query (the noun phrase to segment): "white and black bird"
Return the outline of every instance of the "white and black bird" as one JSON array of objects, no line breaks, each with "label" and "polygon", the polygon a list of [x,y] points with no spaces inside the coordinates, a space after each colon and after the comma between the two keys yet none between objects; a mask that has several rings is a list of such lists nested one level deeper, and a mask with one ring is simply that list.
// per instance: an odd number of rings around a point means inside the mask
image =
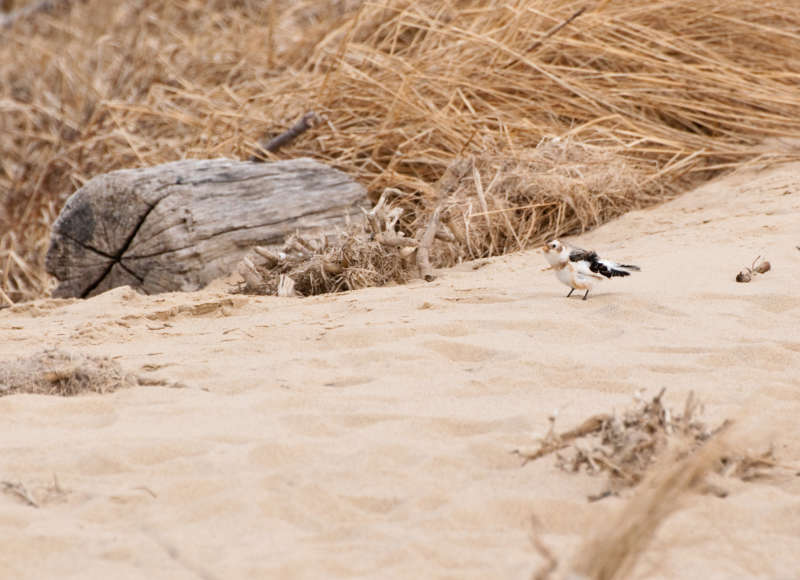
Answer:
[{"label": "white and black bird", "polygon": [[558,240],[553,240],[543,247],[545,257],[559,281],[572,288],[566,297],[570,297],[575,290],[586,290],[582,300],[587,300],[589,291],[597,283],[605,278],[629,276],[631,272],[641,270],[638,266],[626,264],[619,264],[609,260],[599,258],[596,252],[568,246]]}]

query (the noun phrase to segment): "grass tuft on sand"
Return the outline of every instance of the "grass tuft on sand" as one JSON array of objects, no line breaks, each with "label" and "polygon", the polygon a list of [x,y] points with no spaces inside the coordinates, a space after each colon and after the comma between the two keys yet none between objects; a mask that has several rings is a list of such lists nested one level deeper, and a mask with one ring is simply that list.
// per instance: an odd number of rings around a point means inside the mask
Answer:
[{"label": "grass tuft on sand", "polygon": [[0,369],[0,396],[24,393],[54,395],[69,397],[87,393],[108,393],[118,389],[138,385],[135,376],[125,374],[118,363],[107,357],[96,357],[78,353],[70,353],[57,349],[47,349],[28,357],[18,359],[4,363]]}]

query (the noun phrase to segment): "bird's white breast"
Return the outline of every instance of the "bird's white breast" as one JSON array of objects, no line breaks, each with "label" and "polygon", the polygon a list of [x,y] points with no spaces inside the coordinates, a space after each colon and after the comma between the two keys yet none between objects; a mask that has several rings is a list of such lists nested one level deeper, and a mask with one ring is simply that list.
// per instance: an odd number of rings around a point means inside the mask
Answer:
[{"label": "bird's white breast", "polygon": [[556,276],[559,281],[568,286],[574,288],[571,269],[568,265],[563,268],[556,270]]}]

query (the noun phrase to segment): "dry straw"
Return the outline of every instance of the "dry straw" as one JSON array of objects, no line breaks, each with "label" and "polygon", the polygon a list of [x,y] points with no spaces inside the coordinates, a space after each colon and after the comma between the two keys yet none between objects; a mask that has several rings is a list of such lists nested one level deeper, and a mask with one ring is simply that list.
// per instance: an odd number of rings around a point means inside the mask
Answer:
[{"label": "dry straw", "polygon": [[125,387],[136,386],[138,382],[135,376],[125,374],[118,363],[106,357],[95,357],[78,353],[71,353],[56,349],[47,349],[30,356],[6,362],[0,365],[0,396],[23,393],[68,396],[73,396],[89,392],[104,394]]},{"label": "dry straw", "polygon": [[725,497],[728,491],[710,480],[718,475],[735,477],[745,481],[778,475],[778,470],[792,474],[797,470],[776,461],[771,447],[761,454],[753,455],[733,443],[731,433],[735,426],[728,420],[712,430],[700,418],[703,407],[691,391],[687,397],[681,413],[668,409],[663,400],[665,389],[649,400],[637,392],[635,405],[621,413],[608,413],[592,415],[575,428],[559,433],[555,432],[555,415],[550,418],[550,429],[535,452],[517,452],[527,463],[555,453],[560,467],[570,472],[606,473],[609,477],[607,490],[589,499],[598,500],[634,488],[624,506],[615,516],[608,518],[588,534],[564,574],[555,575],[558,561],[538,535],[541,526],[534,522],[533,544],[545,561],[532,577],[538,580],[561,577],[571,580],[611,580],[632,577],[632,572],[669,516],[683,507],[689,494],[700,492]]},{"label": "dry straw", "polygon": [[[547,236],[578,232],[633,207],[652,202],[715,172],[759,160],[775,162],[798,157],[781,139],[800,136],[800,4],[792,0],[753,3],[745,0],[584,2],[562,0],[474,1],[393,0],[365,2],[339,0],[319,1],[192,0],[116,2],[88,0],[62,3],[72,8],[19,19],[0,33],[0,288],[13,302],[44,293],[49,283],[42,266],[51,222],[67,196],[90,177],[116,168],[148,165],[182,158],[251,157],[263,136],[282,131],[311,109],[328,119],[280,151],[280,157],[310,155],[339,167],[365,183],[376,200],[386,186],[405,191],[403,227],[413,236],[440,200],[436,183],[460,157],[475,158],[485,204],[476,188],[468,225],[480,234],[452,250],[467,258],[522,248]],[[551,188],[540,183],[534,193],[520,167],[530,167],[536,146],[551,137],[602,153],[612,166],[625,165],[636,185],[604,197],[601,178],[572,173],[573,184],[565,187],[563,171]],[[499,166],[508,165],[525,195],[519,200]],[[515,215],[519,203],[549,209]]]}]

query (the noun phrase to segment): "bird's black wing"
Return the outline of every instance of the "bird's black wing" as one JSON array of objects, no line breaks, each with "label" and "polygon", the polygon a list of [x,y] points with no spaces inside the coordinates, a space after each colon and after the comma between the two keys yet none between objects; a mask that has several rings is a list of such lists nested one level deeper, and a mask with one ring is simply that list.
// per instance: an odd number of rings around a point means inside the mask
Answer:
[{"label": "bird's black wing", "polygon": [[607,278],[628,276],[631,274],[626,270],[639,271],[639,267],[631,265],[620,265],[608,260],[601,259],[595,251],[573,248],[569,255],[570,262],[580,262],[582,261],[587,263],[591,272],[602,275]]},{"label": "bird's black wing", "polygon": [[609,264],[601,260],[595,251],[585,250],[576,248],[570,253],[569,257],[572,262],[584,261],[588,263],[590,271],[601,275],[607,278],[618,276],[625,276],[629,275],[627,272],[609,267]]},{"label": "bird's black wing", "polygon": [[575,262],[582,261],[586,261],[591,263],[596,262],[599,258],[596,252],[590,250],[586,250],[578,248],[575,248],[570,252],[569,257],[570,261]]}]

